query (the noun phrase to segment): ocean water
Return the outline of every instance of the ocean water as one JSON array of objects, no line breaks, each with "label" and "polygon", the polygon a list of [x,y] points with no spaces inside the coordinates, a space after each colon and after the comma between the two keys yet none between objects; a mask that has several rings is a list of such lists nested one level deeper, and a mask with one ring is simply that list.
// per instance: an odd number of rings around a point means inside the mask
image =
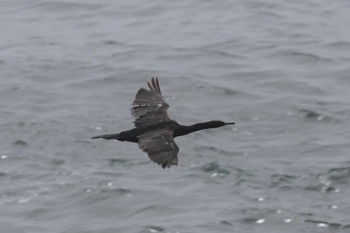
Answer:
[{"label": "ocean water", "polygon": [[[125,233],[262,232],[307,233],[350,232],[350,2],[346,0],[309,0],[305,1],[271,0],[176,1],[138,0],[130,1],[94,0],[0,0],[0,115],[0,233],[100,233],[121,232]],[[237,122],[235,126],[203,131],[175,139],[180,148],[178,165],[164,170],[149,160],[136,144],[90,139],[94,135],[119,132],[133,127],[130,107],[137,90],[153,77],[158,75],[163,94],[170,106],[169,115],[183,125],[215,119]]]}]

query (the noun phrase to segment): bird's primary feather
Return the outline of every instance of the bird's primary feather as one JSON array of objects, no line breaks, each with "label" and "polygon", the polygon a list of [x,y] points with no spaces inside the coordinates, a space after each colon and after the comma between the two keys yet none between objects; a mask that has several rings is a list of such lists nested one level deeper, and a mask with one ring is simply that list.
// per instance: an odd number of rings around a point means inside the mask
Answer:
[{"label": "bird's primary feather", "polygon": [[149,158],[154,162],[163,166],[163,168],[168,167],[172,165],[177,165],[178,159],[177,155],[179,151],[179,149],[175,142],[173,138],[173,132],[169,130],[165,129],[160,129],[162,130],[157,130],[149,131],[145,133],[140,135],[139,138],[138,144],[141,149],[148,154]]},{"label": "bird's primary feather", "polygon": [[157,78],[152,78],[151,83],[148,83],[150,90],[147,90],[143,88],[139,89],[136,95],[135,99],[132,104],[131,112],[134,118],[135,118],[134,123],[136,127],[144,127],[149,126],[153,124],[170,120],[170,119],[167,113],[169,106],[164,100],[161,94],[159,83]]}]

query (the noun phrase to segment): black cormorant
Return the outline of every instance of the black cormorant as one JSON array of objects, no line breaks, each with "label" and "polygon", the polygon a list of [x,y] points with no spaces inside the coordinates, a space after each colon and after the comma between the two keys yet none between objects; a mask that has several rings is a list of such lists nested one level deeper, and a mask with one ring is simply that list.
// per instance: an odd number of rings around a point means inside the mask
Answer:
[{"label": "black cormorant", "polygon": [[163,166],[163,168],[173,165],[177,165],[179,148],[176,144],[174,140],[175,137],[182,136],[197,131],[205,129],[222,127],[226,125],[235,124],[234,122],[227,123],[222,121],[209,121],[188,126],[180,125],[175,121],[170,119],[167,113],[169,106],[164,100],[161,94],[159,83],[157,78],[152,78],[151,82],[148,82],[149,90],[142,88],[138,91],[132,105],[131,112],[135,119],[134,122],[135,128],[115,134],[109,134],[92,137],[92,139],[102,138],[107,140],[114,139],[121,141],[126,141],[138,143],[140,149],[147,153],[152,161]]}]

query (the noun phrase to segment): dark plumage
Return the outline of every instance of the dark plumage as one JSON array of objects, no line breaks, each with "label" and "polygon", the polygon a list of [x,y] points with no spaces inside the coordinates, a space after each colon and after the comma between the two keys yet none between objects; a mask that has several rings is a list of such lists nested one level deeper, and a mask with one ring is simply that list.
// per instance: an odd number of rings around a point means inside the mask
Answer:
[{"label": "dark plumage", "polygon": [[135,119],[134,122],[135,128],[115,134],[100,135],[91,138],[94,139],[101,138],[109,140],[110,139],[115,139],[121,141],[126,141],[138,143],[139,147],[148,154],[151,160],[156,163],[162,165],[163,168],[173,165],[177,165],[178,161],[177,153],[180,151],[174,140],[175,137],[182,136],[197,131],[205,129],[221,127],[227,125],[234,124],[234,122],[228,123],[221,121],[212,121],[196,124],[189,126],[180,125],[175,121],[170,119],[167,113],[169,106],[164,100],[161,94],[159,83],[157,78],[152,78],[151,82],[148,83],[149,89],[141,88],[137,93],[132,105],[131,112]]}]

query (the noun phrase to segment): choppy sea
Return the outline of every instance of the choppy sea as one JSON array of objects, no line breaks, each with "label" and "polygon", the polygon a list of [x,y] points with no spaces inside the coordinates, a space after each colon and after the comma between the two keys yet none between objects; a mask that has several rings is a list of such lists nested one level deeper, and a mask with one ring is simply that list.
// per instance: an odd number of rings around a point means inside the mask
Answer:
[{"label": "choppy sea", "polygon": [[[0,229],[0,233],[154,233],[158,232],[181,233],[245,232],[250,233],[307,233],[350,232],[350,2],[346,0],[292,0],[224,0],[220,1],[188,0],[167,1],[153,0],[56,0],[0,0]],[[169,115],[183,125],[210,120],[236,121],[236,126],[203,131],[175,139],[179,147],[179,165],[164,170],[155,164],[134,144],[115,141],[91,140],[91,136],[122,131],[133,127],[130,106],[138,89],[145,86],[152,76],[159,77],[162,92],[170,106]]]}]

